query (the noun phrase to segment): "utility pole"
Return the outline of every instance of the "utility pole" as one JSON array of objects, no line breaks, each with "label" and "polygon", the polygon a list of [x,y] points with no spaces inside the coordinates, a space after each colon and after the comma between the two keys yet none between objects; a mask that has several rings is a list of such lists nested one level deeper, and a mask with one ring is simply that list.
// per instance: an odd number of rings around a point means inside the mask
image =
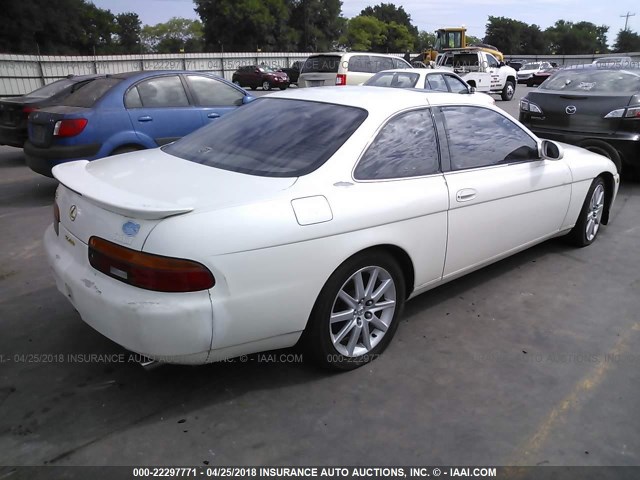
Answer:
[{"label": "utility pole", "polygon": [[630,16],[634,16],[636,15],[635,13],[631,14],[630,12],[627,12],[626,15],[622,15],[619,17],[624,17],[625,19],[625,25],[624,30],[627,31],[628,24],[628,20]]}]

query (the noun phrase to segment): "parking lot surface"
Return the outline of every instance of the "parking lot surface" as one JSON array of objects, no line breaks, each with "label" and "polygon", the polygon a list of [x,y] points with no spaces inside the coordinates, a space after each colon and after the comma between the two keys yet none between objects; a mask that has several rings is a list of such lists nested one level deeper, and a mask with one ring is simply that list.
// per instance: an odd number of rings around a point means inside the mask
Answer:
[{"label": "parking lot surface", "polygon": [[[640,318],[640,184],[624,179],[610,222],[593,246],[577,250],[557,238],[420,296],[406,305],[405,316],[393,341],[382,357],[360,369],[342,374],[322,372],[300,361],[300,352],[288,350],[199,367],[163,366],[147,372],[135,362],[136,358],[86,325],[56,288],[44,259],[42,235],[51,218],[56,182],[31,172],[24,164],[22,150],[0,146],[0,350],[0,465],[400,465],[640,465]],[[519,86],[513,101],[496,103],[517,116],[518,98],[529,89]]]}]

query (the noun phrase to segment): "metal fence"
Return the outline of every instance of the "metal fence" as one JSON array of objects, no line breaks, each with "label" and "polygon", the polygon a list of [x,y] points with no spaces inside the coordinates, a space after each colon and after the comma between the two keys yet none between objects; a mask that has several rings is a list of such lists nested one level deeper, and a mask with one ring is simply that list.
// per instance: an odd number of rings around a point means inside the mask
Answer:
[{"label": "metal fence", "polygon": [[[258,64],[264,64],[276,67],[290,67],[294,61],[304,59],[309,55],[305,53],[277,53],[255,52],[251,53],[154,54],[97,56],[47,56],[0,54],[0,96],[22,95],[70,74],[80,75],[97,73],[112,74],[132,71],[176,69],[182,70],[208,71],[230,80],[233,72],[240,66]],[[524,55],[520,56],[506,56],[506,60],[513,58],[532,60],[549,60],[565,66],[578,64],[591,63],[595,58],[607,57],[604,55]],[[640,62],[640,52],[620,55],[630,56],[635,61]]]},{"label": "metal fence", "polygon": [[304,60],[309,55],[304,53],[258,53],[213,53],[191,54],[154,54],[99,56],[47,56],[0,54],[0,96],[22,95],[71,74],[77,75],[94,74],[113,74],[133,71],[156,70],[189,70],[210,72],[230,80],[233,73],[238,67],[246,65],[263,64],[280,68],[289,67],[297,60]]}]

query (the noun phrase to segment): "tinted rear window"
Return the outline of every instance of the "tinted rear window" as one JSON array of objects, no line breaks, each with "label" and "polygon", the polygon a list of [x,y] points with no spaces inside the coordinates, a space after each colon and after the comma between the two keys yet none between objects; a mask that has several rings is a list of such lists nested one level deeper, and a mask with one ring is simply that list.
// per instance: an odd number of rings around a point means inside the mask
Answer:
[{"label": "tinted rear window", "polygon": [[341,56],[331,55],[312,56],[306,60],[303,66],[302,73],[337,73],[340,65]]},{"label": "tinted rear window", "polygon": [[605,70],[593,68],[591,69],[582,69],[560,70],[542,84],[540,88],[546,90],[550,90],[574,92],[609,93],[632,92],[640,92],[640,70],[636,71],[618,70]]},{"label": "tinted rear window", "polygon": [[27,95],[28,97],[43,98],[48,98],[57,94],[63,90],[76,82],[76,81],[69,79],[63,79],[51,83],[31,92]]},{"label": "tinted rear window", "polygon": [[88,108],[93,106],[106,92],[123,80],[122,79],[116,78],[102,78],[93,81],[75,92],[68,97],[61,103],[61,105],[83,107]]},{"label": "tinted rear window", "polygon": [[262,98],[254,101],[232,113],[225,115],[211,124],[162,149],[167,153],[191,161],[216,168],[254,175],[276,177],[294,177],[304,175],[316,169],[335,153],[367,117],[367,111],[358,108],[324,103],[295,100]]}]

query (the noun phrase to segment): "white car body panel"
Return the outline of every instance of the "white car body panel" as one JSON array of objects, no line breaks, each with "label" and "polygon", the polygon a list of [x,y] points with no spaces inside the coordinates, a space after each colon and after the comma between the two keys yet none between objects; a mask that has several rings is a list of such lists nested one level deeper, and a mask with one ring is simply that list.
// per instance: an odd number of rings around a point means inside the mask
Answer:
[{"label": "white car body panel", "polygon": [[[367,87],[335,88],[278,92],[269,98],[305,99],[367,108],[369,116],[336,153],[314,172],[298,178],[260,177],[221,170],[182,160],[155,149],[91,162],[74,162],[57,167],[52,171],[61,182],[57,196],[61,219],[59,236],[50,226],[45,235],[45,249],[59,288],[90,326],[132,351],[166,362],[195,364],[293,345],[304,329],[322,286],[342,262],[367,248],[384,245],[405,253],[414,270],[414,282],[406,287],[411,297],[516,251],[567,231],[575,222],[593,177],[604,173],[614,179],[614,199],[619,179],[611,160],[565,144],[563,160],[543,160],[402,179],[357,182],[352,175],[357,162],[386,120],[398,112],[435,105],[480,105],[500,111],[470,96]],[[87,243],[92,234],[139,251],[200,262],[212,272],[216,284],[209,290],[185,293],[162,293],[129,286],[94,269],[88,262]],[[139,231],[129,238],[122,229],[124,222],[139,223]],[[472,189],[476,196],[460,203],[458,193],[467,194]],[[67,211],[76,204],[77,217],[72,221]]]}]

